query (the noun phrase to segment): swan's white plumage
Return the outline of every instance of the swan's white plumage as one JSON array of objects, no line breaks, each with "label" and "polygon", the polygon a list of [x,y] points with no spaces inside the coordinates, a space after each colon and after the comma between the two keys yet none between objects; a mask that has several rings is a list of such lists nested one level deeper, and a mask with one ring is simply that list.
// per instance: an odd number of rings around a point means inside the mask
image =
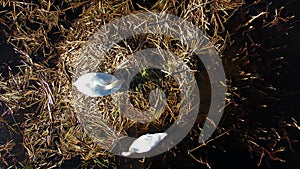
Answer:
[{"label": "swan's white plumage", "polygon": [[147,134],[143,135],[138,138],[130,145],[129,150],[128,152],[122,152],[123,157],[124,156],[128,156],[132,154],[133,153],[144,153],[149,151],[153,148],[162,140],[167,136],[167,133],[156,133],[154,134]]},{"label": "swan's white plumage", "polygon": [[115,76],[105,73],[100,73],[93,72],[82,75],[78,78],[73,84],[80,92],[88,96],[93,97],[97,97],[109,95],[117,91],[121,88],[122,82],[123,81],[118,80]]}]

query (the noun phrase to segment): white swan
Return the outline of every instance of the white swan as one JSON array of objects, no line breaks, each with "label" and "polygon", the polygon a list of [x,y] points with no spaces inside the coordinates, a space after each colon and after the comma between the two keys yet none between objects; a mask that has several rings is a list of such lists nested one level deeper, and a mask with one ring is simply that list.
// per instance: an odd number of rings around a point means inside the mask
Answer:
[{"label": "white swan", "polygon": [[122,152],[121,154],[124,156],[128,156],[134,153],[142,153],[150,151],[153,148],[162,140],[167,136],[167,133],[157,133],[153,134],[147,134],[143,135],[138,138],[130,145],[129,150],[128,152]]},{"label": "white swan", "polygon": [[114,76],[106,73],[100,73],[92,72],[83,75],[78,78],[73,84],[80,92],[88,96],[93,97],[98,97],[103,96],[110,95],[117,91],[121,88],[122,82],[123,81],[119,80]]}]

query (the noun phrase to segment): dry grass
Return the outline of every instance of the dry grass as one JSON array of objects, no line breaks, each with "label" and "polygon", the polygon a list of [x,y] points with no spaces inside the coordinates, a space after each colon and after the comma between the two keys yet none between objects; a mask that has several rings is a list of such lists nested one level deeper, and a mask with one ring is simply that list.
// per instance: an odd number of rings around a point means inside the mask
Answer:
[{"label": "dry grass", "polygon": [[[251,6],[263,6],[261,1],[256,1],[252,4],[247,4],[242,0],[206,0],[172,1],[164,0],[138,4],[131,1],[69,1],[55,2],[42,0],[25,2],[1,0],[0,23],[7,41],[20,56],[19,66],[10,69],[18,69],[17,73],[10,72],[8,76],[0,76],[1,102],[5,103],[6,112],[12,116],[20,111],[24,112],[24,120],[16,122],[5,123],[0,117],[0,125],[12,126],[12,129],[19,128],[23,137],[23,145],[26,151],[26,158],[23,162],[6,154],[13,148],[13,140],[0,145],[0,158],[5,166],[19,165],[29,168],[55,168],[76,157],[80,157],[82,166],[109,168],[115,166],[113,155],[106,152],[110,147],[100,146],[85,134],[78,118],[74,112],[82,112],[74,109],[74,104],[83,102],[82,98],[72,98],[73,88],[72,83],[76,78],[73,74],[78,74],[74,68],[83,55],[82,48],[85,43],[103,24],[126,15],[141,12],[146,10],[159,12],[164,11],[181,17],[199,26],[207,35],[216,49],[221,54],[225,67],[229,86],[226,107],[226,118],[227,122],[223,121],[218,132],[235,135],[237,140],[244,140],[242,145],[247,145],[249,151],[256,153],[260,158],[258,162],[259,166],[266,156],[271,160],[284,161],[276,156],[285,149],[280,143],[289,139],[289,135],[284,135],[287,126],[298,127],[297,122],[286,119],[274,120],[267,125],[249,118],[253,112],[253,107],[257,108],[259,112],[270,112],[264,116],[272,117],[272,110],[276,103],[280,103],[282,92],[266,79],[263,73],[269,67],[261,68],[264,63],[260,63],[257,47],[253,32],[264,28],[277,30],[285,27],[284,23],[290,22],[292,16],[280,16],[281,6],[262,7],[253,12]],[[176,94],[168,96],[168,108],[158,120],[148,124],[139,129],[140,125],[121,116],[119,111],[113,104],[110,96],[97,99],[95,108],[100,110],[101,117],[97,114],[81,113],[81,117],[92,121],[108,134],[111,127],[123,134],[139,135],[150,130],[157,131],[163,131],[176,120],[179,102]],[[118,44],[106,55],[103,64],[98,66],[99,71],[113,73],[120,62],[133,52],[153,46],[170,50],[181,58],[185,59],[190,68],[194,70],[196,76],[203,77],[198,79],[204,79],[208,76],[202,73],[201,64],[195,59],[185,54],[186,46],[177,42],[171,37],[159,36],[146,34],[133,37]],[[202,146],[197,145],[194,140],[199,136],[203,116],[199,114],[198,123],[190,133],[188,143],[193,143],[189,149],[190,156],[197,161],[209,166],[211,162],[195,152],[201,151]],[[148,106],[148,102],[143,97],[132,92],[132,102],[138,102],[135,106],[144,109]],[[156,82],[163,87],[173,86],[174,91],[178,86],[170,79]],[[145,81],[143,86],[134,91],[147,92],[156,85]],[[111,135],[111,140],[96,140],[103,145],[109,145],[115,139],[116,135]],[[152,76],[156,72],[145,71],[142,77]],[[259,89],[249,87],[249,84],[258,84]],[[272,57],[267,63],[276,62],[276,57]],[[108,122],[108,126],[98,122],[103,120]],[[201,84],[200,88],[205,88],[208,84]],[[216,133],[215,138],[223,138]],[[207,100],[203,98],[205,108]],[[175,155],[177,150],[171,150]],[[252,101],[253,96],[258,100]],[[214,142],[214,138],[208,142]]]}]

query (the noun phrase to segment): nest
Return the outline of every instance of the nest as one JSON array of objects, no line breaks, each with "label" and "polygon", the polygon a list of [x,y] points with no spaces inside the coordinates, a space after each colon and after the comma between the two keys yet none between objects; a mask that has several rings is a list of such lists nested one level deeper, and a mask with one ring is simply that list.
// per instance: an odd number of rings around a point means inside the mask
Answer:
[{"label": "nest", "polygon": [[[0,145],[0,166],[14,166],[28,168],[85,167],[111,168],[122,164],[113,154],[106,152],[112,147],[104,147],[115,141],[117,135],[109,135],[110,140],[95,140],[87,134],[81,124],[83,120],[77,117],[81,107],[73,105],[85,101],[73,97],[74,88],[72,84],[79,74],[75,68],[84,54],[83,47],[92,35],[96,33],[101,26],[126,15],[145,11],[166,12],[182,18],[198,26],[210,40],[216,51],[220,53],[225,69],[228,87],[224,117],[213,137],[208,141],[206,146],[197,142],[210,102],[208,77],[201,62],[194,57],[186,54],[187,47],[172,37],[148,34],[138,35],[117,44],[104,57],[103,61],[90,69],[102,72],[114,73],[119,65],[129,55],[137,51],[151,47],[166,49],[176,54],[186,63],[197,77],[201,98],[201,108],[197,121],[187,137],[174,149],[167,153],[141,163],[135,161],[131,164],[148,168],[157,157],[169,161],[185,151],[191,163],[197,162],[194,166],[212,166],[214,159],[207,158],[204,152],[210,152],[213,146],[222,149],[231,141],[238,143],[240,148],[252,152],[257,163],[262,166],[270,161],[285,161],[278,155],[291,145],[287,126],[299,127],[296,120],[282,115],[285,108],[278,106],[282,101],[283,90],[277,83],[270,80],[279,72],[283,77],[286,72],[285,68],[268,71],[277,64],[284,65],[281,56],[275,55],[276,47],[280,48],[282,44],[268,44],[268,37],[275,32],[280,39],[288,28],[287,23],[293,23],[293,17],[284,13],[284,4],[256,1],[252,3],[241,0],[230,0],[152,1],[147,2],[121,1],[68,1],[56,2],[39,0],[26,2],[12,1],[1,1],[1,10],[0,25],[3,41],[13,47],[12,49],[17,55],[17,59],[1,65],[0,99],[3,112],[0,118],[0,124],[6,128],[0,130],[10,133],[9,139]],[[132,84],[130,98],[136,108],[146,110],[149,106],[149,100],[145,99],[149,92],[158,86],[172,92],[167,98],[168,107],[157,120],[146,124],[139,124],[121,115],[111,96],[96,99],[92,107],[100,111],[101,115],[87,112],[81,114],[89,120],[93,119],[97,126],[107,134],[112,129],[118,133],[135,137],[148,132],[163,132],[177,120],[181,97],[177,91],[179,84],[174,83],[173,79],[156,70],[145,70],[136,77],[138,82]],[[23,154],[16,156],[11,155],[21,137]],[[158,75],[165,78],[150,81]],[[268,33],[263,40],[259,39],[263,33]]]}]

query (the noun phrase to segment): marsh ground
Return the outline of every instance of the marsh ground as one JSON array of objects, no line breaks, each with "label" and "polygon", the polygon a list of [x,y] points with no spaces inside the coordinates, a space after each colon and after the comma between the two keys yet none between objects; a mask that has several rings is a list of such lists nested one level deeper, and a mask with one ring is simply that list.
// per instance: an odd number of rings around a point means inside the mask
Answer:
[{"label": "marsh ground", "polygon": [[[298,70],[299,60],[299,21],[300,17],[298,13],[299,2],[291,1],[230,1],[216,0],[212,1],[196,0],[175,2],[171,1],[139,1],[105,1],[101,2],[89,1],[37,1],[19,2],[1,1],[0,14],[0,95],[0,167],[5,168],[163,168],[234,168],[238,169],[249,168],[288,168],[295,169],[300,158],[299,131],[300,110]],[[72,60],[76,52],[92,33],[92,29],[98,27],[104,21],[110,21],[119,16],[146,9],[157,11],[165,11],[180,16],[184,16],[192,22],[203,29],[221,54],[228,80],[229,88],[228,106],[218,129],[212,139],[224,133],[229,133],[188,154],[188,152],[200,145],[194,140],[200,132],[197,124],[189,135],[174,149],[169,152],[150,158],[146,158],[144,162],[137,160],[110,155],[92,142],[84,133],[76,118],[72,113],[72,102],[66,99],[71,88]],[[290,17],[296,14],[296,18]],[[277,90],[270,89],[271,86]]]}]

